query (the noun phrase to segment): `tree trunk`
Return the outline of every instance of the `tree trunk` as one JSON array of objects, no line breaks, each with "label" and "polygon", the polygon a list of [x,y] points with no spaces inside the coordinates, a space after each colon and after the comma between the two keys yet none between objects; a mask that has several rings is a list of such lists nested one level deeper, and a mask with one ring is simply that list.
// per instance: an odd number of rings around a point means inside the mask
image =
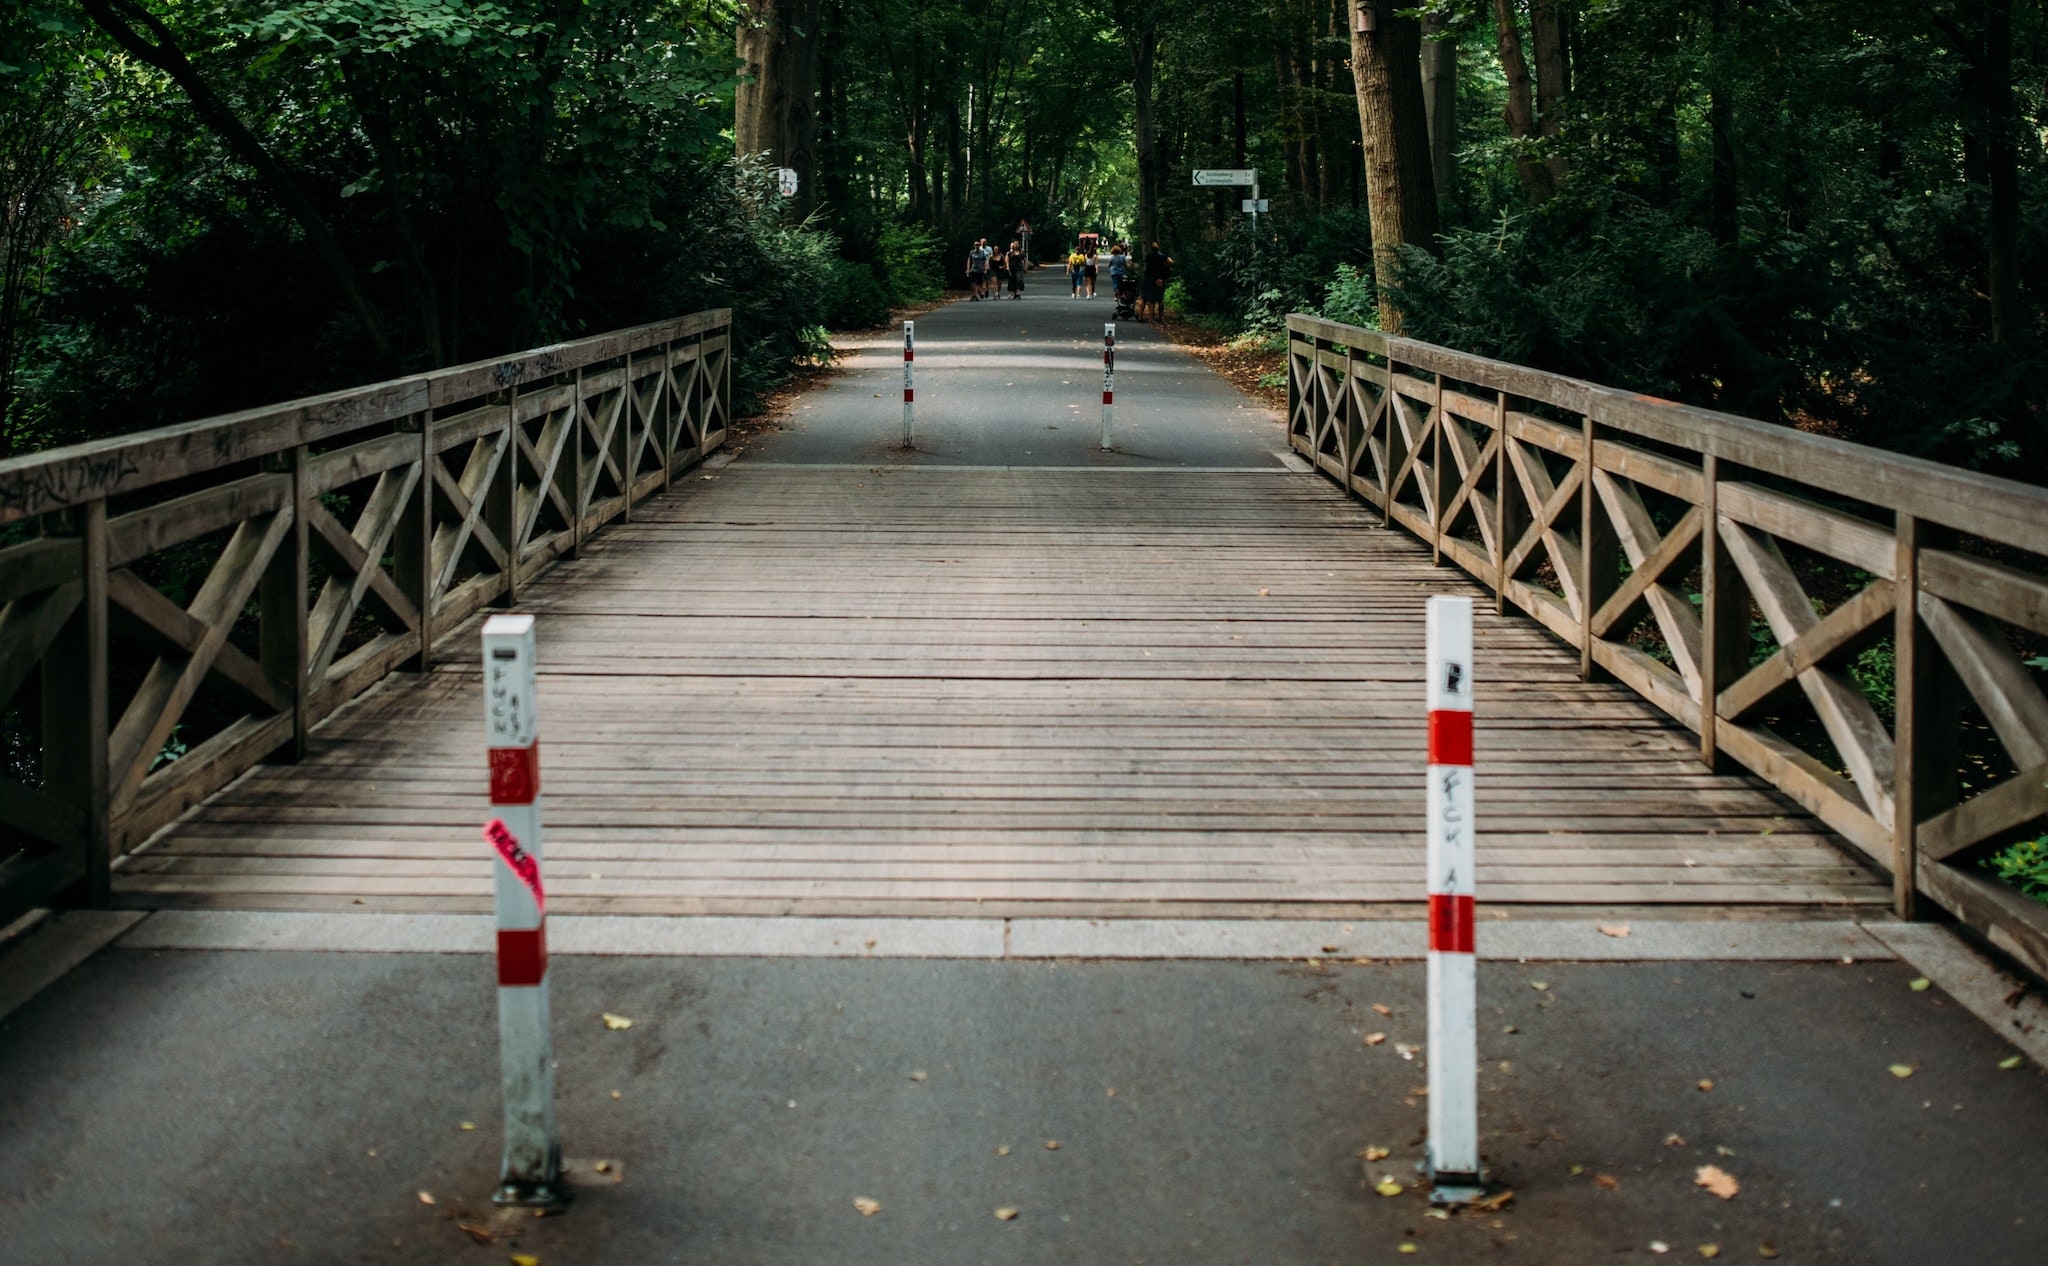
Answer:
[{"label": "tree trunk", "polygon": [[2012,88],[2012,25],[2011,0],[1985,0],[1983,91],[1987,180],[1990,197],[1988,277],[1992,342],[2001,344],[2013,342],[2021,331],[2018,264],[2020,207],[2016,136],[2017,127]]},{"label": "tree trunk", "polygon": [[1738,183],[1733,141],[1733,92],[1726,69],[1732,59],[1729,48],[1730,0],[1712,0],[1710,23],[1712,42],[1709,52],[1710,78],[1709,118],[1711,153],[1710,184],[1710,229],[1717,242],[1733,243],[1738,237]]},{"label": "tree trunk", "polygon": [[[1437,229],[1437,207],[1430,165],[1429,139],[1420,70],[1421,27],[1414,18],[1396,16],[1398,0],[1352,0],[1356,7],[1351,33],[1352,59],[1365,161],[1366,189],[1382,327],[1398,333],[1402,318],[1392,299],[1400,245],[1433,247]],[[1361,32],[1359,16],[1368,16],[1373,30]]]},{"label": "tree trunk", "polygon": [[1243,72],[1237,72],[1233,81],[1233,119],[1234,131],[1233,166],[1241,170],[1247,165],[1247,123],[1245,93],[1245,78]]},{"label": "tree trunk", "polygon": [[1534,157],[1528,145],[1538,134],[1531,76],[1523,51],[1516,12],[1512,0],[1493,0],[1498,53],[1507,85],[1507,98],[1503,116],[1510,138],[1517,143],[1514,159],[1519,178],[1532,198],[1541,202],[1556,190],[1550,169]]},{"label": "tree trunk", "polygon": [[1544,162],[1549,172],[1553,188],[1562,187],[1566,172],[1565,158],[1557,151],[1557,138],[1562,131],[1568,89],[1565,48],[1559,0],[1530,0],[1531,28],[1536,66],[1536,108],[1539,133],[1545,140]]},{"label": "tree trunk", "polygon": [[1446,33],[1448,29],[1442,18],[1434,16],[1423,19],[1424,40],[1421,47],[1421,71],[1427,127],[1429,134],[1433,184],[1441,215],[1446,215],[1456,200],[1458,187],[1457,46],[1455,38],[1433,39],[1428,37]]},{"label": "tree trunk", "polygon": [[1124,38],[1130,54],[1133,74],[1134,124],[1138,178],[1138,223],[1141,252],[1155,239],[1158,231],[1159,176],[1154,117],[1154,85],[1158,43],[1158,15],[1148,4],[1132,25],[1124,27]]},{"label": "tree trunk", "polygon": [[772,165],[796,170],[799,190],[791,205],[799,217],[808,215],[815,202],[816,86],[821,0],[746,0],[746,11],[737,24],[736,48],[744,69],[735,94],[735,152],[740,155],[765,154]]}]

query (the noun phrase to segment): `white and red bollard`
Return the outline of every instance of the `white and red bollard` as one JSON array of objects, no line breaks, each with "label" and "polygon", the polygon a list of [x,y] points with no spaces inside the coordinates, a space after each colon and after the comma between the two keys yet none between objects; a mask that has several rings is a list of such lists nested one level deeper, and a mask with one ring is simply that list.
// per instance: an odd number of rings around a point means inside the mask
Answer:
[{"label": "white and red bollard", "polygon": [[1104,335],[1102,408],[1100,448],[1104,451],[1111,450],[1114,406],[1114,365],[1115,323],[1105,323]]},{"label": "white and red bollard", "polygon": [[1478,1147],[1474,849],[1472,603],[1469,597],[1438,595],[1427,600],[1426,694],[1428,713],[1427,868],[1429,942],[1427,964],[1428,1008],[1428,1168],[1434,1204],[1459,1204],[1480,1197],[1484,1184]]},{"label": "white and red bollard", "polygon": [[903,375],[903,447],[914,448],[914,388],[913,373],[914,351],[914,322],[907,319],[904,324]]},{"label": "white and red bollard", "polygon": [[508,614],[491,616],[481,629],[492,815],[483,832],[498,858],[494,864],[501,1051],[504,1100],[504,1145],[501,1184],[493,1198],[500,1205],[555,1207],[567,1202],[570,1194],[562,1178],[553,1102],[553,1072],[542,871],[541,807],[537,743],[537,683],[534,617]]}]

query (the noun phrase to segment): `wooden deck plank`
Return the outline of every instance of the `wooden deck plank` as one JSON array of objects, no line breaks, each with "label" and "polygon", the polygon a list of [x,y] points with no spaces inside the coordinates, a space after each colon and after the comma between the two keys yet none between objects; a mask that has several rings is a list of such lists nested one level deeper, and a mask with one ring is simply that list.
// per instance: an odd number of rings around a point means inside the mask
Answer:
[{"label": "wooden deck plank", "polygon": [[[566,912],[1214,914],[1317,917],[1412,909],[1421,896],[1422,598],[1477,589],[1314,477],[1255,473],[925,469],[882,473],[740,464],[647,505],[522,596],[539,618],[550,906]],[[1477,758],[1481,902],[1499,907],[1815,910],[1882,905],[1888,891],[1809,817],[1752,777],[1704,771],[1691,738],[1620,687],[1579,681],[1576,658],[1531,621],[1478,614]],[[116,890],[126,904],[297,909],[485,909],[489,896],[477,668],[460,658],[424,676],[395,677],[327,722],[303,765],[254,769],[122,864]]]}]

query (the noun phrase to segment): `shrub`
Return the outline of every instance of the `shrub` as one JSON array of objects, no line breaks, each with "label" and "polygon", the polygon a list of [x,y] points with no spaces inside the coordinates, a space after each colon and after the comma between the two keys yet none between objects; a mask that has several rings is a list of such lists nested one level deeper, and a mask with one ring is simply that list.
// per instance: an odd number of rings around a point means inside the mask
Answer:
[{"label": "shrub", "polygon": [[932,230],[920,225],[891,224],[881,227],[876,240],[876,276],[893,308],[929,302],[938,298],[944,288],[939,256],[940,242]]},{"label": "shrub", "polygon": [[830,273],[830,297],[828,305],[828,324],[837,329],[869,329],[886,325],[890,316],[888,296],[870,264],[839,259],[832,262]]},{"label": "shrub", "polygon": [[2015,843],[1987,858],[1983,864],[2004,880],[2035,900],[2048,904],[2048,834],[2032,840]]}]

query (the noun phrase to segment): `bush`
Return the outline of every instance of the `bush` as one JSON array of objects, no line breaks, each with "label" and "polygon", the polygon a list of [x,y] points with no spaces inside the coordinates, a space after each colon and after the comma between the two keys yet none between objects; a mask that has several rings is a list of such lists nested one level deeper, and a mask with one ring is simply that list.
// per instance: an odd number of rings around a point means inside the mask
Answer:
[{"label": "bush", "polygon": [[943,277],[939,255],[940,241],[930,229],[920,225],[890,224],[882,227],[877,235],[875,272],[891,307],[905,307],[933,301],[943,292]]},{"label": "bush", "polygon": [[889,318],[889,297],[869,264],[841,259],[832,261],[830,272],[830,295],[827,308],[829,325],[836,329],[870,329],[887,325]]},{"label": "bush", "polygon": [[1376,330],[1380,328],[1377,288],[1370,271],[1348,264],[1339,264],[1334,279],[1329,286],[1319,314],[1327,320]]},{"label": "bush", "polygon": [[1984,865],[2004,880],[2035,900],[2048,904],[2048,834],[2034,840],[2018,842],[1985,859]]}]

